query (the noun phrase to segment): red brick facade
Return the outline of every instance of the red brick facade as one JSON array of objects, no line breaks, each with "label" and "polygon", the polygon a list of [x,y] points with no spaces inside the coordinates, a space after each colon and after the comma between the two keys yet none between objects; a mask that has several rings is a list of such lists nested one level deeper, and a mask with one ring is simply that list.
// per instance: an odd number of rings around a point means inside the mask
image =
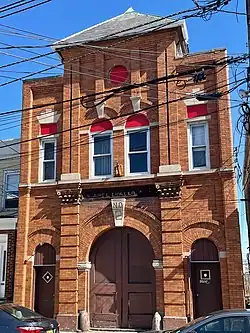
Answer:
[{"label": "red brick facade", "polygon": [[[82,310],[89,312],[89,272],[77,270],[80,262],[88,262],[92,244],[104,232],[114,227],[114,220],[109,199],[62,204],[58,195],[64,195],[66,190],[71,189],[76,193],[90,189],[104,191],[109,188],[144,186],[172,186],[177,183],[181,185],[181,193],[172,198],[158,196],[130,198],[126,199],[124,226],[136,229],[148,238],[157,260],[162,260],[163,268],[155,270],[156,280],[156,310],[163,315],[165,327],[176,326],[193,317],[193,300],[189,285],[188,262],[192,245],[197,239],[206,238],[214,242],[219,254],[223,308],[239,308],[244,306],[240,241],[234,174],[230,112],[228,94],[216,102],[207,103],[211,168],[203,171],[189,171],[187,107],[183,101],[169,103],[168,107],[159,104],[178,99],[196,88],[207,91],[226,91],[227,69],[217,68],[207,71],[207,79],[197,84],[189,83],[181,90],[173,79],[168,84],[168,95],[166,82],[132,90],[126,93],[118,94],[108,100],[105,105],[105,117],[111,120],[114,128],[113,149],[113,162],[118,161],[125,169],[124,136],[124,125],[132,111],[131,96],[140,96],[142,113],[146,115],[151,125],[150,129],[151,173],[143,177],[123,176],[106,180],[90,179],[89,130],[92,123],[98,118],[94,104],[90,101],[83,107],[77,98],[96,92],[104,91],[113,87],[106,78],[113,65],[124,65],[130,73],[129,83],[145,81],[226,57],[225,49],[175,58],[175,47],[178,37],[178,29],[152,33],[126,41],[119,41],[119,46],[123,51],[98,51],[87,48],[70,48],[60,52],[66,66],[63,77],[48,78],[25,81],[23,89],[23,110],[22,135],[21,175],[15,282],[15,302],[34,308],[35,276],[33,268],[35,249],[44,242],[53,245],[57,253],[55,287],[54,312],[63,328],[76,328],[78,313]],[[39,183],[39,145],[40,125],[37,117],[46,107],[36,107],[51,103],[56,105],[48,107],[60,114],[58,123],[56,181],[48,183]],[[70,102],[60,103],[71,98],[70,71],[72,71],[72,94],[73,102],[72,137],[70,138]],[[170,165],[181,165],[181,170],[170,171]],[[65,179],[71,173],[76,179],[71,181]],[[103,42],[102,46],[110,45]]]}]

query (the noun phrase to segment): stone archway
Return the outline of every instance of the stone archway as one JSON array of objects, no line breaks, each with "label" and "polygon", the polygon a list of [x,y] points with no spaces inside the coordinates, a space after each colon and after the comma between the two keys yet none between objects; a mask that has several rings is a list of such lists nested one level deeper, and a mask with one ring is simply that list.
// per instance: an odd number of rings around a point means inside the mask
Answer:
[{"label": "stone archway", "polygon": [[41,314],[46,317],[52,318],[54,314],[55,275],[56,261],[56,252],[53,246],[47,243],[42,244],[37,247],[35,251],[34,269],[35,277],[35,294],[34,307],[35,311]]},{"label": "stone archway", "polygon": [[111,229],[102,234],[95,242],[92,246],[90,253],[90,260],[92,264],[90,275],[90,308],[91,326],[96,327],[142,328],[150,328],[152,323],[153,314],[155,313],[155,299],[156,295],[155,286],[155,273],[152,264],[154,257],[154,252],[148,239],[141,233],[133,228],[125,227]]}]

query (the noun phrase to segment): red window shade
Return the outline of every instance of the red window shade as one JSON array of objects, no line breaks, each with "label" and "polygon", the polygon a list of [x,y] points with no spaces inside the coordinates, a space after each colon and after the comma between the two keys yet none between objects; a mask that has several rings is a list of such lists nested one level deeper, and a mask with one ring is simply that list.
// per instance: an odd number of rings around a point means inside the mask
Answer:
[{"label": "red window shade", "polygon": [[195,118],[193,117],[203,116],[208,114],[207,108],[207,104],[201,104],[197,105],[189,106],[187,108],[188,118]]},{"label": "red window shade", "polygon": [[41,124],[41,134],[43,135],[47,135],[52,134],[50,135],[57,133],[57,125],[56,123],[53,123],[49,124]]},{"label": "red window shade", "polygon": [[113,127],[112,124],[109,120],[103,120],[101,121],[100,120],[96,121],[92,126],[91,125],[90,132],[100,132],[110,130],[112,130]]},{"label": "red window shade", "polygon": [[114,66],[110,71],[110,80],[112,84],[116,85],[120,84],[124,82],[128,79],[128,69],[127,71],[126,67],[120,65],[118,66]]},{"label": "red window shade", "polygon": [[145,126],[149,126],[149,122],[147,117],[145,115],[141,114],[136,114],[138,115],[134,115],[129,118],[126,123],[126,128],[140,127]]}]

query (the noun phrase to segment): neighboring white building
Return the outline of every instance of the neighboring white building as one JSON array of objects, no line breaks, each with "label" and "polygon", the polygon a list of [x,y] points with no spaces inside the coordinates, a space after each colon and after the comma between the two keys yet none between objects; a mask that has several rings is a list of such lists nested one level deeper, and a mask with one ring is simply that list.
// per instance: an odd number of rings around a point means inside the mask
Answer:
[{"label": "neighboring white building", "polygon": [[13,297],[14,270],[15,262],[16,232],[18,210],[18,189],[20,169],[20,139],[11,139],[9,140],[0,140],[0,300],[12,301]]}]

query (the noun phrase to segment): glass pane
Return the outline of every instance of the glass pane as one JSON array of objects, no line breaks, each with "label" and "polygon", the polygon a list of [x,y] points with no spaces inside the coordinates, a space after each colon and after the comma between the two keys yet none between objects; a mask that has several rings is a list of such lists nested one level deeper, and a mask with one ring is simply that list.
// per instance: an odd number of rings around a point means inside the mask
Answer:
[{"label": "glass pane", "polygon": [[129,151],[132,152],[139,151],[143,151],[147,150],[147,132],[136,132],[134,133],[130,133],[129,136]]},{"label": "glass pane", "polygon": [[205,126],[203,125],[199,126],[193,126],[192,129],[192,146],[202,146],[206,145],[205,140]]},{"label": "glass pane", "polygon": [[212,321],[195,329],[196,333],[217,332],[233,332],[242,333],[246,332],[245,327],[245,319],[244,317],[240,317],[236,316],[238,317],[228,317],[215,320]]},{"label": "glass pane", "polygon": [[197,150],[193,149],[193,167],[206,167],[206,153],[205,149],[201,149]]},{"label": "glass pane", "polygon": [[43,180],[50,180],[54,179],[55,163],[56,162],[53,161],[49,162],[44,162],[44,171]]},{"label": "glass pane", "polygon": [[111,141],[110,135],[106,135],[108,136],[95,136],[94,139],[94,155],[105,154],[110,154],[110,139]]},{"label": "glass pane", "polygon": [[139,153],[135,154],[131,154],[129,155],[130,163],[130,173],[148,172],[147,159],[147,153]]},{"label": "glass pane", "polygon": [[54,160],[54,155],[55,143],[53,142],[46,142],[48,143],[44,143],[44,160]]},{"label": "glass pane", "polygon": [[1,308],[2,310],[8,313],[12,316],[20,320],[24,320],[23,321],[34,318],[41,318],[41,314],[39,314],[27,308],[25,308],[21,306],[17,306],[10,304],[5,304],[1,306]]},{"label": "glass pane", "polygon": [[106,156],[102,157],[96,157],[94,158],[95,170],[95,176],[110,175],[111,175],[111,156]]},{"label": "glass pane", "polygon": [[7,177],[7,183],[6,187],[7,191],[9,191],[18,192],[19,176],[19,174],[8,174]]}]

